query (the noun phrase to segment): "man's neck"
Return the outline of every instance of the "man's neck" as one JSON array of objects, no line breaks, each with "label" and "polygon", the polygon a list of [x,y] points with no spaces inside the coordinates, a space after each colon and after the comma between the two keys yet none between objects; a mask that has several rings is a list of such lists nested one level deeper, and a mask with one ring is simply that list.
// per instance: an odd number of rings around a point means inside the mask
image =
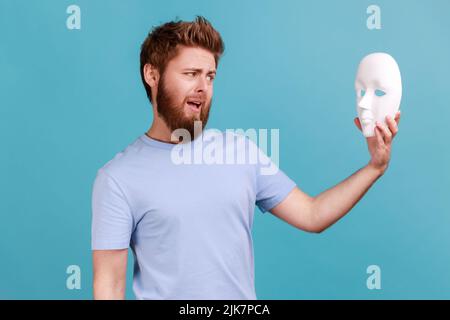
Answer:
[{"label": "man's neck", "polygon": [[146,135],[153,139],[163,142],[176,144],[176,142],[171,141],[171,131],[162,119],[158,118],[154,118],[154,119],[150,128],[146,133]]}]

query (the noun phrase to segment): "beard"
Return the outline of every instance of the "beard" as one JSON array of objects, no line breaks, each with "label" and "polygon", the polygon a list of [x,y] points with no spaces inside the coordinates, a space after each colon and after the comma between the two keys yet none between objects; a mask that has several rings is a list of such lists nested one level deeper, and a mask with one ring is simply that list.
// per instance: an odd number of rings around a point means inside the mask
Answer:
[{"label": "beard", "polygon": [[190,133],[191,141],[196,139],[194,127],[195,121],[201,121],[201,130],[202,132],[208,120],[210,108],[213,100],[207,101],[204,99],[202,100],[206,102],[202,104],[200,112],[195,114],[187,115],[185,109],[188,97],[185,97],[181,102],[177,101],[177,97],[167,88],[163,74],[160,80],[160,86],[159,84],[156,100],[158,113],[172,132],[177,129],[185,129]]}]

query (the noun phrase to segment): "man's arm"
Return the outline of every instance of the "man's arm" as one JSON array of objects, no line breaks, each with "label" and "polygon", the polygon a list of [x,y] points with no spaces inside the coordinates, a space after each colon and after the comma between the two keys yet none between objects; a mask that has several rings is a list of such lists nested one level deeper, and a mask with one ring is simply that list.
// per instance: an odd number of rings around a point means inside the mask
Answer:
[{"label": "man's arm", "polygon": [[93,284],[94,300],[123,300],[125,296],[126,273],[128,249],[122,249],[118,250],[93,250],[93,265],[94,275]]},{"label": "man's arm", "polygon": [[[397,113],[395,119],[387,118],[388,128],[380,124],[377,124],[374,137],[367,138],[369,151],[371,155],[371,159],[368,165],[362,168],[337,185],[323,192],[315,197],[311,197],[304,193],[299,188],[295,188],[282,202],[269,211],[276,216],[297,228],[310,232],[316,233],[321,232],[336,222],[352,209],[378,178],[383,175],[389,163],[392,140],[398,131],[398,123],[400,119],[400,113]],[[361,126],[357,117],[355,121],[356,126],[361,130]]]},{"label": "man's arm", "polygon": [[354,205],[358,202],[371,186],[381,175],[380,171],[367,165],[337,185],[323,192],[314,198],[307,195],[298,188],[296,188],[279,204],[272,209],[271,213],[297,228],[310,232],[319,233],[326,229],[337,221],[352,209]]}]

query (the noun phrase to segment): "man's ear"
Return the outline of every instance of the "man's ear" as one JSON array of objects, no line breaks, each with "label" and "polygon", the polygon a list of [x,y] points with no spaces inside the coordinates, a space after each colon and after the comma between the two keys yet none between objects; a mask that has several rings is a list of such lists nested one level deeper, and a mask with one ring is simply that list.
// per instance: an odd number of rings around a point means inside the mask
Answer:
[{"label": "man's ear", "polygon": [[158,84],[159,78],[160,76],[158,71],[155,67],[148,63],[144,65],[143,70],[144,78],[147,84],[152,88],[156,88]]}]

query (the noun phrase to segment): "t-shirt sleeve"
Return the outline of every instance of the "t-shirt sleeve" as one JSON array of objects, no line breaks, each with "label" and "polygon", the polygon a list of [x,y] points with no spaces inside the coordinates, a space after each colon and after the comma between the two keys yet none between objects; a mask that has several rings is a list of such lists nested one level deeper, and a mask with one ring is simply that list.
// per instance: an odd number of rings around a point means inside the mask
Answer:
[{"label": "t-shirt sleeve", "polygon": [[258,157],[256,177],[256,191],[257,189],[256,198],[256,204],[263,213],[270,210],[284,200],[291,191],[296,187],[296,183],[285,174],[262,150],[258,148]]},{"label": "t-shirt sleeve", "polygon": [[129,247],[133,226],[133,217],[128,203],[122,190],[117,183],[103,168],[98,171],[94,182],[92,194],[92,215],[91,244],[92,250],[101,250],[124,249]]}]

